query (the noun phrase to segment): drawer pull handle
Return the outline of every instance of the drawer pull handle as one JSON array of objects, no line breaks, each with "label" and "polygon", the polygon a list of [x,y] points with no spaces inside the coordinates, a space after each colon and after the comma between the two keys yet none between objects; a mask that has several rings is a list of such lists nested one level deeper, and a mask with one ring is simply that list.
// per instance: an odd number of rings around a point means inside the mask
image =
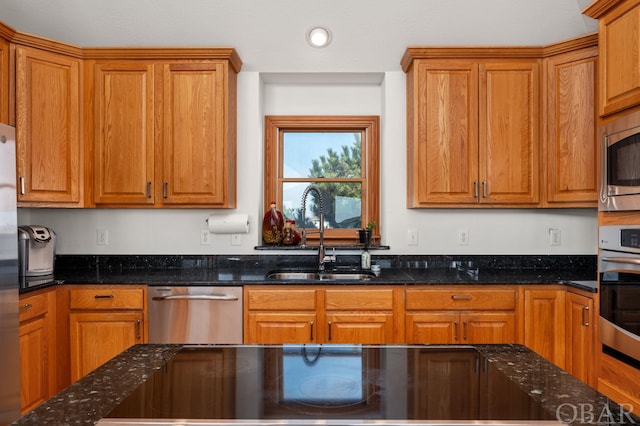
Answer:
[{"label": "drawer pull handle", "polygon": [[454,340],[458,341],[458,321],[454,321]]},{"label": "drawer pull handle", "polygon": [[33,307],[33,305],[29,303],[27,303],[23,305],[23,310],[26,311]]},{"label": "drawer pull handle", "polygon": [[328,340],[331,341],[332,339],[332,323],[330,320],[328,323]]},{"label": "drawer pull handle", "polygon": [[471,300],[471,295],[453,295],[451,296],[452,300]]},{"label": "drawer pull handle", "polygon": [[136,340],[140,340],[141,338],[141,332],[140,334],[141,328],[141,322],[140,320],[136,320],[135,325],[136,336]]},{"label": "drawer pull handle", "polygon": [[25,195],[25,178],[22,176],[19,177],[20,185],[20,195]]},{"label": "drawer pull handle", "polygon": [[475,181],[473,182],[474,188],[474,198],[478,198],[479,197],[478,182],[479,181]]},{"label": "drawer pull handle", "polygon": [[314,339],[314,322],[312,321],[310,321],[310,340],[313,341]]},{"label": "drawer pull handle", "polygon": [[94,298],[97,299],[113,299],[114,297],[114,295],[112,294],[110,295],[95,295]]},{"label": "drawer pull handle", "polygon": [[152,198],[151,189],[152,182],[151,181],[147,181],[146,186],[146,194],[147,198]]},{"label": "drawer pull handle", "polygon": [[467,321],[463,321],[463,340],[467,341]]},{"label": "drawer pull handle", "polygon": [[164,181],[166,182],[163,182],[163,197],[164,199],[168,198],[168,182]]},{"label": "drawer pull handle", "polygon": [[587,327],[590,325],[589,320],[589,306],[583,306],[582,309],[582,322],[583,326]]}]

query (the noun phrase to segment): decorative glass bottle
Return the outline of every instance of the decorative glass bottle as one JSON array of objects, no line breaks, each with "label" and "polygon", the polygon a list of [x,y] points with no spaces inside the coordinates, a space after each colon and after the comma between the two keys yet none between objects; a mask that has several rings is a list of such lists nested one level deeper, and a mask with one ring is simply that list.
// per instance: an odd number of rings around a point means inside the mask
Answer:
[{"label": "decorative glass bottle", "polygon": [[272,245],[277,245],[281,243],[283,239],[284,218],[281,212],[277,209],[275,201],[270,202],[270,210],[265,213],[263,221],[262,237],[265,244]]}]

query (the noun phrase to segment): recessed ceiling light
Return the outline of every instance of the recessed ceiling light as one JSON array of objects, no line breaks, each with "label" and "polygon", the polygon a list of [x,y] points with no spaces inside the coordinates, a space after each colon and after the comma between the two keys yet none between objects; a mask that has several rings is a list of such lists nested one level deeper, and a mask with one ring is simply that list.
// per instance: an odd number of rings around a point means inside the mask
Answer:
[{"label": "recessed ceiling light", "polygon": [[328,28],[321,26],[315,26],[310,29],[307,33],[306,38],[308,43],[313,47],[320,48],[328,46],[330,43],[332,38],[331,33]]}]

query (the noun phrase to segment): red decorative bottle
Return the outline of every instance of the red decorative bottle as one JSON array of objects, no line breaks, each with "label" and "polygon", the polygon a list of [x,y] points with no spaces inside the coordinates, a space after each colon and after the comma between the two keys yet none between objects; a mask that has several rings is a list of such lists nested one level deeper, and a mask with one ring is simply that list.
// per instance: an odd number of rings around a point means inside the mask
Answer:
[{"label": "red decorative bottle", "polygon": [[284,218],[281,212],[277,209],[275,201],[271,201],[270,210],[265,213],[263,221],[263,228],[262,232],[263,242],[268,245],[277,245],[281,243],[283,239]]}]

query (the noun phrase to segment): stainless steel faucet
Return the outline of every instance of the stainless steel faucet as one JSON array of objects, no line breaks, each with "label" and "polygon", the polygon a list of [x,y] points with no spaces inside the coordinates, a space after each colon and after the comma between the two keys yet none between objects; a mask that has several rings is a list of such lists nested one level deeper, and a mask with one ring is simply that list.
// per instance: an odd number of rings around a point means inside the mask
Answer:
[{"label": "stainless steel faucet", "polygon": [[325,263],[336,262],[335,251],[335,247],[334,250],[333,255],[327,255],[325,251],[324,242],[324,210],[323,199],[320,191],[316,186],[310,185],[304,189],[302,197],[301,209],[302,217],[302,235],[301,246],[306,247],[306,236],[308,231],[305,226],[306,218],[306,201],[308,194],[312,191],[316,193],[318,199],[319,221],[319,236],[318,259],[318,270],[322,272],[325,268]]}]

